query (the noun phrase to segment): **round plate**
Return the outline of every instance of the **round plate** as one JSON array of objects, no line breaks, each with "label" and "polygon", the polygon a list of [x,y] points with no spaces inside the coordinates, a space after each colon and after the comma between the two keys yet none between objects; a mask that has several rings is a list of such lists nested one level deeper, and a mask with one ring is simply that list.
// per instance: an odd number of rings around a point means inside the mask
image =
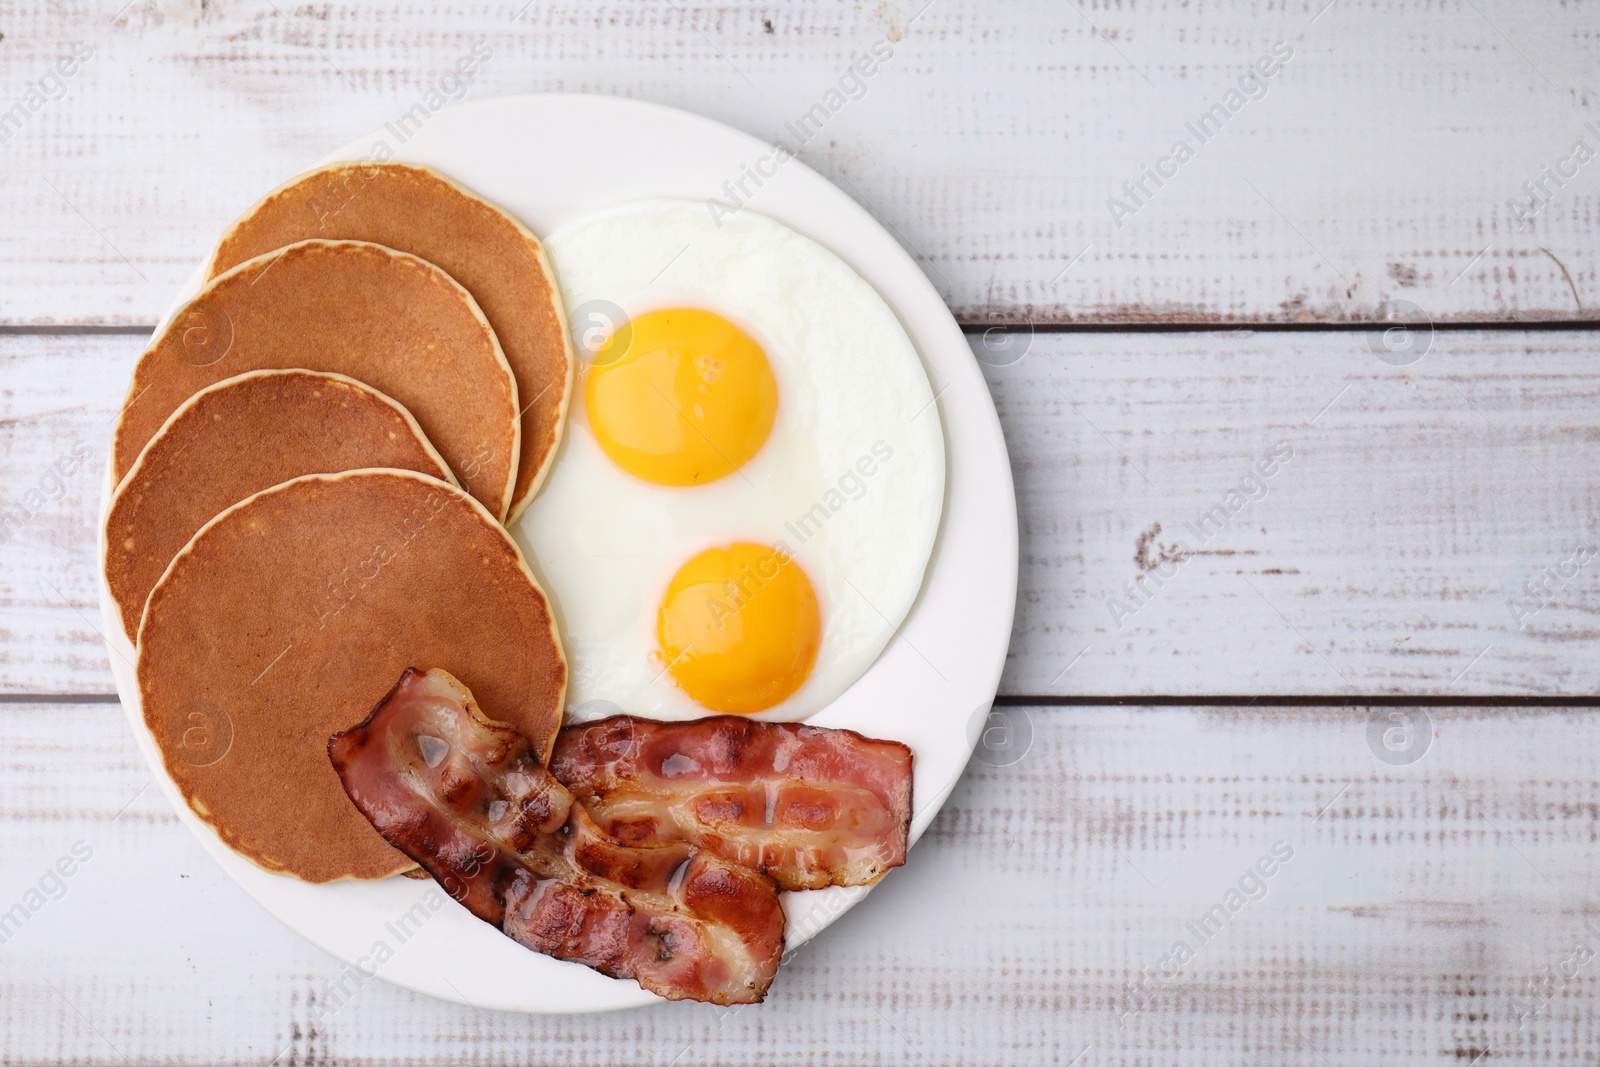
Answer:
[{"label": "round plate", "polygon": [[[925,362],[945,430],[947,455],[946,499],[941,528],[920,597],[899,633],[860,681],[810,722],[906,742],[914,752],[913,843],[927,828],[963,771],[993,701],[1009,641],[1017,577],[1016,513],[1009,463],[991,397],[969,347],[939,296],[911,258],[859,205],[796,159],[774,164],[773,146],[697,115],[637,101],[581,95],[532,95],[473,103],[440,111],[418,129],[385,128],[331,153],[323,162],[389,158],[433,166],[511,212],[541,236],[580,214],[639,198],[727,198],[726,185],[749,171],[772,171],[743,206],[776,219],[836,252],[874,286],[899,317]],[[190,810],[168,777],[141,713],[130,645],[101,578],[101,607],[117,688],[138,744],[180,817],[237,883],[277,919],[354,968],[356,984],[375,976],[416,991],[481,1008],[534,1012],[604,1011],[659,1002],[637,985],[526,950],[444,897],[432,882],[400,878],[315,885],[263,871],[227,848]],[[868,889],[835,889],[785,895],[790,949],[809,939],[864,896]],[[604,165],[582,145],[629,145],[628,158],[648,165]],[[179,294],[167,318],[201,286],[203,266]],[[111,492],[108,473],[101,508],[102,532]]]}]

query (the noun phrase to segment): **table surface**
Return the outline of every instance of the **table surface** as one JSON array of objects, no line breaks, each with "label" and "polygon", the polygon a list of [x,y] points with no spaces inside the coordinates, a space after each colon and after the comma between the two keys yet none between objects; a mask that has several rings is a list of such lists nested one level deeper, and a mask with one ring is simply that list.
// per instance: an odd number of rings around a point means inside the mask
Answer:
[{"label": "table surface", "polygon": [[[1590,1061],[1600,1049],[1600,894],[1591,891],[1600,806],[1597,525],[1591,473],[1600,461],[1600,366],[1593,357],[1600,237],[1600,4],[1456,0],[1282,0],[993,2],[409,4],[105,1],[0,6],[0,462],[0,696],[0,989],[0,1063],[1149,1064],[1482,1064]],[[741,1010],[674,1004],[602,1017],[516,1017],[433,1001],[351,973],[271,920],[219,872],[157,794],[116,705],[95,605],[94,518],[111,419],[150,326],[223,225],[260,193],[352,136],[446,102],[533,91],[616,93],[688,108],[791,148],[875,214],[908,249],[964,325],[1002,417],[1016,477],[1022,547],[1015,635],[988,741],[908,865],[783,969],[766,1004]],[[552,166],[650,166],[597,131],[593,143],[551,145]],[[493,52],[468,82],[452,72],[475,47]],[[865,54],[884,57],[870,78],[849,73]]]}]

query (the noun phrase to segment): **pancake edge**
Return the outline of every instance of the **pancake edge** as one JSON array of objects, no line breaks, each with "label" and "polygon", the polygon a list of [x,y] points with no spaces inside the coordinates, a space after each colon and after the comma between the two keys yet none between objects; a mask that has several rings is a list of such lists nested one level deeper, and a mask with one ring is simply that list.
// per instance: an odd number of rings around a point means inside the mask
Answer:
[{"label": "pancake edge", "polygon": [[[129,407],[145,390],[133,391],[140,370],[151,355],[177,329],[184,310],[194,305],[224,282],[269,259],[275,259],[290,250],[312,246],[335,248],[341,247],[378,249],[389,256],[405,261],[414,261],[443,279],[463,297],[470,312],[489,338],[495,358],[509,383],[513,411],[511,447],[515,460],[510,466],[506,485],[500,496],[499,509],[502,514],[508,513],[520,466],[521,446],[521,419],[516,379],[496,335],[473,296],[442,268],[420,257],[373,242],[315,238],[293,243],[253,258],[209,279],[196,294],[177,308],[165,325],[154,334],[136,361],[125,398],[113,427],[110,463],[117,488],[120,488],[128,473],[116,478],[115,473]],[[129,472],[137,459],[137,454],[129,465]]]},{"label": "pancake edge", "polygon": [[[345,160],[331,163],[292,176],[264,194],[224,229],[206,261],[205,270],[207,282],[221,275],[216,266],[223,245],[259,213],[268,201],[315,177],[355,168],[380,168],[415,171],[436,180],[469,200],[485,206],[507,219],[520,235],[530,243],[548,284],[551,308],[559,325],[565,361],[565,374],[548,452],[540,465],[530,476],[527,488],[518,494],[514,477],[512,494],[504,521],[508,526],[516,521],[537,495],[544,482],[564,440],[575,379],[576,359],[560,285],[542,240],[509,211],[446,174],[428,165],[410,162]],[[521,451],[519,447],[518,473],[520,478]]]},{"label": "pancake edge", "polygon": [[[124,634],[137,646],[137,623],[131,634],[128,629],[123,605],[110,587],[108,568],[111,544],[110,532],[111,522],[124,492],[144,465],[146,456],[154,444],[165,436],[178,419],[190,411],[209,395],[254,379],[294,375],[308,375],[331,380],[349,386],[386,404],[401,416],[429,457],[444,472],[446,481],[457,488],[461,488],[455,476],[406,407],[378,389],[345,374],[298,368],[264,368],[245,372],[203,388],[186,399],[163,423],[142,449],[127,473],[114,489],[102,523],[101,568],[102,576],[107,578],[107,588],[123,619]],[[400,469],[396,468],[354,468],[359,469]],[[143,605],[139,613],[142,621]]]},{"label": "pancake edge", "polygon": [[[557,722],[543,748],[542,763],[547,765],[563,720],[570,667],[559,634],[549,596],[538,581],[514,539],[481,502],[456,486],[417,472],[396,468],[358,468],[351,471],[304,475],[262,490],[229,507],[206,523],[173,558],[154,587],[141,615],[135,660],[135,680],[139,692],[140,716],[161,757],[164,773],[176,789],[176,780],[168,767],[168,751],[155,737],[145,698],[144,680],[139,669],[144,657],[142,637],[149,619],[148,607],[155,593],[168,581],[178,563],[192,553],[199,542],[213,528],[233,514],[265,496],[282,492],[311,481],[335,481],[378,474],[421,481],[428,485],[442,487],[469,504],[508,545],[524,576],[545,602],[552,646],[562,667],[562,681],[556,696],[558,711]],[[347,875],[319,883],[309,882],[283,867],[274,867],[235,847],[225,830],[199,809],[182,789],[178,788],[186,806],[234,853],[263,870],[293,877],[308,884],[377,881],[415,868],[416,864],[398,852],[402,863],[389,873],[373,879],[362,879]]]}]

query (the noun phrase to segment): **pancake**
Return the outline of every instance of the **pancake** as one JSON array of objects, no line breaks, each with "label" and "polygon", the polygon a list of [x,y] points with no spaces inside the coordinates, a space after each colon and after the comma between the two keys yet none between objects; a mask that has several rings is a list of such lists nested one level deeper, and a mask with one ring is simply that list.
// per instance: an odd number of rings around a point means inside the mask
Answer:
[{"label": "pancake", "polygon": [[454,477],[406,409],[385,395],[347,376],[300,370],[253,371],[206,388],[185,401],[151,439],[115,493],[106,519],[104,574],[130,640],[136,635],[145,600],[173,557],[207,521],[230,506],[259,491],[306,474],[379,467],[408,469],[454,483]]},{"label": "pancake", "polygon": [[214,279],[160,331],[140,358],[113,439],[113,478],[120,483],[146,443],[184,400],[206,386],[250,370],[298,368],[347,374],[403,403],[466,489],[500,519],[505,515],[517,466],[519,427],[516,385],[496,338],[472,297],[436,265],[372,243],[309,241],[248,261]]},{"label": "pancake", "polygon": [[411,861],[388,845],[350,802],[326,755],[329,736],[363,720],[408,668],[443,668],[470,687],[486,712],[526,733],[540,759],[547,759],[560,719],[567,671],[547,601],[511,538],[487,511],[455,487],[412,471],[364,470],[306,476],[262,491],[213,518],[178,554],[150,595],[139,632],[137,674],[144,718],[160,748],[168,773],[191,807],[230,847],[262,867],[313,882],[384,877],[411,868]]},{"label": "pancake", "polygon": [[289,180],[248,211],[224,233],[208,269],[212,277],[248,259],[301,240],[313,238],[364,240],[410,253],[439,265],[475,297],[500,341],[516,379],[522,406],[521,457],[509,517],[515,518],[535,494],[554,455],[562,429],[571,388],[573,358],[559,292],[539,240],[512,216],[437,172],[424,167],[394,163],[338,163]]}]

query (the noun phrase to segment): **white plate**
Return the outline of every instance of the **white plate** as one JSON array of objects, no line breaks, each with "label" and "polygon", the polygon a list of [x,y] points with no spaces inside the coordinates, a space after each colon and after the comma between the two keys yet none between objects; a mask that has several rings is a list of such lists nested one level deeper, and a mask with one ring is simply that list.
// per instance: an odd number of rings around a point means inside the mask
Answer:
[{"label": "white plate", "polygon": [[[947,448],[947,494],[941,530],[922,593],[901,631],[863,678],[811,722],[904,741],[915,752],[913,842],[925,831],[960,776],[988,714],[1009,644],[1017,576],[1016,512],[1010,469],[995,410],[973,355],[942,300],[910,257],[860,206],[801,162],[785,161],[746,204],[833,249],[874,286],[898,315],[924,360],[940,407]],[[398,160],[432,165],[507,209],[539,235],[599,207],[634,198],[725,198],[724,185],[750,168],[771,169],[772,146],[715,122],[674,109],[623,99],[575,95],[534,95],[474,103],[440,111],[402,143],[392,126],[352,142],[322,161],[371,159],[385,145]],[[528,951],[450,901],[430,882],[393,878],[380,882],[313,885],[263,871],[231,851],[191,812],[168,777],[140,710],[132,653],[102,578],[101,607],[117,688],[141,751],[184,822],[238,884],[284,924],[347,963],[343,993],[329,992],[333,1004],[373,976],[447,1000],[488,1008],[529,1012],[589,1012],[652,1004],[659,1000],[636,985]],[[803,943],[867,894],[867,889],[837,889],[785,895],[790,949]],[[198,290],[203,274],[197,269],[167,316]],[[108,474],[102,500],[102,524],[112,488]],[[420,903],[416,922],[401,919]]]}]

